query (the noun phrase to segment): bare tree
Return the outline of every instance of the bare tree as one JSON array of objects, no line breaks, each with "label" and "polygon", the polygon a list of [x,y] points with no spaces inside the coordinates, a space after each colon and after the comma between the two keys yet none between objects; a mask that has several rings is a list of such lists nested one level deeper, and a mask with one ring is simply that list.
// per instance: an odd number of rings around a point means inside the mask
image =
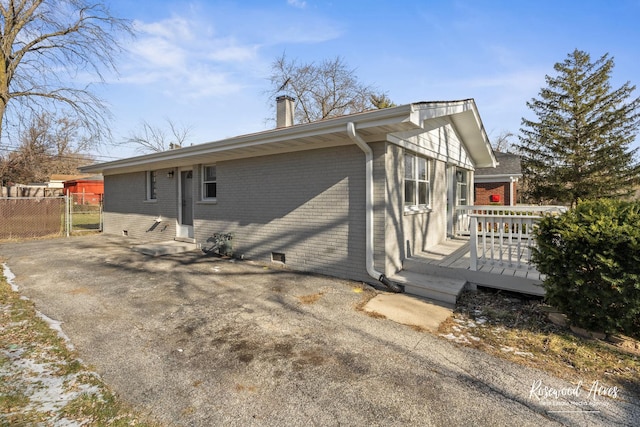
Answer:
[{"label": "bare tree", "polygon": [[92,135],[92,141],[97,142],[110,133],[106,124],[108,112],[101,100],[91,91],[89,79],[104,81],[103,72],[116,70],[114,58],[121,50],[119,36],[123,33],[132,34],[130,22],[112,16],[105,5],[85,0],[0,0],[0,137],[9,124],[16,125],[21,120],[45,111],[57,111],[61,106],[74,116],[73,120],[81,124],[87,133]]},{"label": "bare tree", "polygon": [[185,144],[189,137],[191,131],[191,127],[177,124],[166,118],[167,128],[152,125],[145,121],[141,121],[139,129],[132,131],[127,139],[119,145],[130,145],[135,146],[136,150],[141,153],[149,153],[165,151],[171,149],[181,148]]},{"label": "bare tree", "polygon": [[513,143],[510,141],[516,136],[511,132],[506,130],[502,130],[498,136],[493,140],[492,148],[496,151],[506,153],[511,152],[513,148]]},{"label": "bare tree", "polygon": [[296,99],[295,113],[295,123],[306,123],[352,113],[361,112],[375,107],[372,103],[372,96],[378,95],[373,87],[359,82],[355,74],[355,69],[349,69],[343,59],[339,56],[329,60],[324,60],[318,64],[314,62],[301,64],[294,60],[289,60],[284,53],[272,63],[272,73],[269,78],[272,88],[267,93],[271,101],[275,95],[284,93]]},{"label": "bare tree", "polygon": [[82,134],[80,122],[71,120],[67,117],[56,118],[49,113],[43,113],[37,116],[32,117],[30,124],[19,136],[20,143],[18,147],[0,160],[0,169],[3,181],[27,183],[47,181],[51,174],[73,174],[78,172],[78,167],[92,162],[92,157],[84,152],[90,144],[89,140]]}]

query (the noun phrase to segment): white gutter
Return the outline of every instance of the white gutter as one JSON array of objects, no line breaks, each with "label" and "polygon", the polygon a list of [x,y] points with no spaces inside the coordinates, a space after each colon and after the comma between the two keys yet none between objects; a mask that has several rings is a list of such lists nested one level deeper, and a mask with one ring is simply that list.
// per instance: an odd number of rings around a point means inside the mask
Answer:
[{"label": "white gutter", "polygon": [[354,142],[365,154],[365,165],[366,183],[365,192],[366,196],[365,201],[366,212],[365,216],[366,252],[366,269],[368,274],[373,278],[381,282],[390,289],[395,292],[403,292],[403,287],[388,280],[384,274],[375,269],[374,260],[374,243],[373,224],[374,220],[373,197],[373,150],[357,133],[353,122],[347,122],[347,134]]},{"label": "white gutter", "polygon": [[412,104],[401,106],[355,114],[348,116],[314,122],[238,136],[223,140],[209,142],[167,151],[149,154],[81,167],[80,170],[92,173],[104,173],[104,171],[130,169],[141,171],[155,167],[158,162],[169,162],[166,168],[175,167],[177,161],[186,161],[184,165],[196,163],[199,157],[239,149],[259,147],[275,143],[279,143],[335,133],[342,133],[347,122],[357,117],[362,129],[388,125],[396,127],[398,131],[416,128],[420,125],[413,111]]}]

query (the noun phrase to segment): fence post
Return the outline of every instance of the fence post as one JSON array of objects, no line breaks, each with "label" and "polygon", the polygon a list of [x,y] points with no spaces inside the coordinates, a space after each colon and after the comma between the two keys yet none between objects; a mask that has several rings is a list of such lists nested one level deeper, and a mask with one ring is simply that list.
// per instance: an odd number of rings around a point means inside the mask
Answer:
[{"label": "fence post", "polygon": [[66,237],[70,237],[71,219],[71,212],[70,205],[69,196],[68,194],[64,196],[65,200],[65,229]]}]

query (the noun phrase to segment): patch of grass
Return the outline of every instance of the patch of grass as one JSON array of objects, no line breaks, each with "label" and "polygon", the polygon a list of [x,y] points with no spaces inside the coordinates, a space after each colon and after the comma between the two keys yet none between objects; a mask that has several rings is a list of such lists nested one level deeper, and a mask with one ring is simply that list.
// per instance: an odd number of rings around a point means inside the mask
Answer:
[{"label": "patch of grass", "polygon": [[95,230],[99,229],[100,223],[100,212],[74,212],[72,215],[72,224],[73,228],[76,228],[88,230]]},{"label": "patch of grass", "polygon": [[[113,426],[158,426],[160,425],[143,416],[115,397],[105,384],[78,359],[76,352],[69,349],[63,339],[44,320],[37,316],[33,302],[20,298],[19,294],[11,290],[4,277],[0,274],[0,323],[2,330],[0,337],[0,425],[49,425],[64,418],[88,426],[108,425]],[[36,396],[49,388],[56,397],[54,404]]]},{"label": "patch of grass", "polygon": [[130,426],[154,426],[159,425],[141,421],[139,416],[134,413],[130,407],[117,400],[115,396],[107,390],[103,390],[101,394],[89,393],[83,393],[71,401],[61,410],[60,415],[68,419],[83,420],[91,420],[89,425]]},{"label": "patch of grass", "polygon": [[303,304],[308,305],[316,303],[324,294],[324,292],[318,292],[318,293],[306,295],[298,296],[298,299],[302,305]]},{"label": "patch of grass", "polygon": [[605,342],[593,339],[586,339],[575,335],[566,327],[555,324],[549,320],[547,308],[540,299],[528,299],[520,295],[482,289],[476,292],[465,292],[460,299],[453,316],[440,326],[439,333],[458,342],[523,365],[545,370],[561,378],[574,382],[581,381],[585,384],[595,381],[610,382],[640,396],[640,356],[623,350]]},{"label": "patch of grass", "polygon": [[16,411],[27,406],[29,402],[29,398],[23,393],[18,390],[12,390],[10,385],[4,382],[0,386],[0,408],[3,408],[4,413],[11,413]]}]

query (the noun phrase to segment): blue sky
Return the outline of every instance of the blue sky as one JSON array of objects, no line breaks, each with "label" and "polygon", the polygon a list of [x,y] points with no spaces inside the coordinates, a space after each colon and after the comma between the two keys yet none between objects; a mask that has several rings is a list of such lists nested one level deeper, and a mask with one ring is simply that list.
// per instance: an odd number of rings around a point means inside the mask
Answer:
[{"label": "blue sky", "polygon": [[[518,134],[522,117],[535,118],[525,104],[545,86],[545,74],[554,74],[553,64],[562,61],[576,48],[590,53],[593,60],[608,52],[615,60],[612,83],[615,89],[627,81],[639,86],[634,95],[640,95],[640,0],[582,1],[494,1],[472,0],[448,1],[425,0],[367,1],[352,0],[188,1],[166,0],[107,0],[114,15],[132,20],[138,31],[138,37],[125,43],[129,50],[118,61],[119,76],[110,77],[106,86],[99,88],[98,93],[108,104],[113,116],[114,141],[122,141],[144,120],[153,125],[164,126],[167,119],[192,129],[188,143],[196,144],[271,128],[272,100],[266,97],[271,64],[282,53],[303,62],[343,57],[362,83],[374,85],[399,105],[417,101],[475,99],[488,134],[495,139],[503,130]],[[132,149],[118,147],[105,150],[99,160],[137,155]]]}]

